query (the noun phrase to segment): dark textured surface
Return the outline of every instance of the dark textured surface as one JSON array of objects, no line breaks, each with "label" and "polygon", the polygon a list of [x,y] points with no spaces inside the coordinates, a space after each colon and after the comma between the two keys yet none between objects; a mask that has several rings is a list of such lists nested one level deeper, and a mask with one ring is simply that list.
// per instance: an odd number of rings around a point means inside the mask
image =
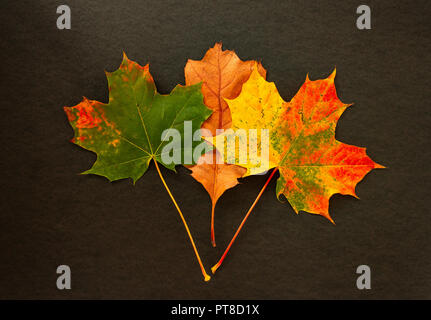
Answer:
[{"label": "dark textured surface", "polygon": [[[372,9],[372,30],[360,31],[355,27],[357,1],[217,1],[90,1],[66,1],[72,10],[72,30],[56,30],[58,1],[47,0],[40,4],[35,1],[2,1],[0,5],[2,115],[1,120],[2,169],[0,225],[0,298],[226,298],[271,298],[278,299],[301,298],[431,298],[430,203],[430,110],[429,99],[430,5],[426,0],[398,4],[394,1],[367,1]],[[178,83],[184,83],[183,68],[188,58],[199,59],[215,41],[223,41],[225,48],[232,49],[243,59],[260,59],[286,101],[293,96],[309,73],[311,79],[324,78],[337,66],[336,84],[341,101],[356,103],[340,118],[336,137],[343,142],[367,147],[368,153],[376,162],[386,165],[389,169],[372,171],[356,188],[361,200],[336,195],[331,199],[330,210],[337,225],[333,225],[321,217],[305,214],[296,215],[288,204],[279,203],[274,196],[275,180],[264,194],[222,267],[209,283],[204,283],[182,224],[153,166],[134,187],[130,181],[110,183],[102,177],[77,175],[93,164],[96,156],[68,142],[73,134],[61,106],[77,104],[83,95],[106,102],[108,95],[104,70],[113,71],[120,65],[123,49],[130,58],[144,64],[148,62],[160,92],[167,93]],[[207,269],[216,262],[267,177],[249,177],[221,198],[216,210],[216,233],[218,248],[212,249],[209,239],[210,200],[203,187],[192,179],[183,167],[177,174],[163,170],[166,179],[186,215]],[[71,265],[72,273],[72,291],[56,290],[56,267],[61,264]],[[356,266],[366,264],[372,268],[372,291],[356,290]]]}]

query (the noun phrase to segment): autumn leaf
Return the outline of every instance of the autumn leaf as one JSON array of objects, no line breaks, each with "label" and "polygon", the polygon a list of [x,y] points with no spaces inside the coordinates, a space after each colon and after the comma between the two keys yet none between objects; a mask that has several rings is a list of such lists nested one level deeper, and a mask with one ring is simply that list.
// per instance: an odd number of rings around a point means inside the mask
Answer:
[{"label": "autumn leaf", "polygon": [[[210,131],[213,136],[217,135],[216,129],[228,129],[231,125],[231,113],[225,99],[234,99],[241,91],[242,85],[249,77],[253,69],[255,61],[241,61],[233,51],[228,50],[222,51],[222,43],[216,43],[214,47],[209,49],[201,61],[197,61],[189,59],[185,67],[185,73],[186,85],[191,85],[202,82],[202,91],[204,98],[204,103],[215,112],[203,123],[202,128]],[[235,186],[238,184],[238,178],[242,177],[246,171],[244,168],[234,165],[222,163],[223,161],[215,162],[219,157],[214,150],[202,156],[198,165],[189,168],[192,172],[192,176],[203,185],[210,196],[212,204],[211,223],[211,242],[215,247],[214,222],[214,212],[216,204],[219,198],[226,190]],[[259,62],[257,66],[259,74],[266,77],[266,71]]]},{"label": "autumn leaf", "polygon": [[[119,70],[107,74],[110,95],[108,104],[86,99],[74,107],[64,107],[70,122],[75,131],[73,142],[84,148],[97,153],[98,157],[92,168],[84,172],[104,176],[111,181],[126,178],[132,178],[135,183],[144,174],[152,158],[167,168],[173,170],[176,163],[165,163],[162,158],[162,149],[169,141],[162,141],[162,132],[166,129],[175,128],[184,136],[184,121],[192,120],[192,131],[198,130],[201,124],[211,113],[203,104],[199,84],[188,86],[176,86],[169,95],[162,95],[156,92],[155,83],[149,71],[149,66],[142,67],[130,60],[125,55]],[[201,142],[195,141],[193,147]]]},{"label": "autumn leaf", "polygon": [[[278,128],[283,125],[282,115],[286,108],[285,103],[279,94],[274,82],[268,82],[260,74],[255,67],[248,80],[244,85],[240,95],[234,99],[226,99],[232,114],[232,132],[228,131],[222,134],[227,138],[231,135],[233,135],[239,130],[245,129],[246,137],[246,147],[249,152],[251,145],[257,145],[257,149],[261,154],[263,150],[268,149],[268,161],[262,163],[259,152],[254,153],[248,152],[247,162],[242,162],[239,153],[239,144],[229,144],[225,143],[224,157],[227,162],[230,152],[234,157],[234,163],[246,168],[247,172],[244,176],[259,174],[264,173],[268,170],[277,166],[281,160],[283,151],[283,146],[288,143],[288,138]],[[268,130],[269,137],[268,141],[262,141],[261,129]],[[249,129],[253,129],[257,130],[256,137],[251,139]],[[213,139],[214,146],[216,144]]]},{"label": "autumn leaf", "polygon": [[[259,148],[269,147],[269,167],[264,169],[275,168],[239,227],[227,249],[218,263],[212,269],[214,273],[220,266],[229,249],[275,172],[279,170],[280,176],[277,182],[276,193],[278,198],[284,195],[296,213],[303,211],[324,216],[333,223],[328,211],[330,198],[334,193],[356,196],[355,187],[371,169],[384,168],[370,159],[366,154],[365,148],[357,147],[340,142],[335,139],[335,133],[336,125],[341,115],[349,105],[343,103],[338,99],[334,82],[335,71],[326,79],[312,81],[307,78],[305,82],[291,101],[287,103],[282,100],[274,84],[266,82],[258,73],[256,67],[250,78],[244,85],[241,94],[235,99],[227,101],[232,112],[232,129],[271,128],[268,145],[261,145],[258,140]],[[250,173],[256,166],[248,163],[244,165]]]},{"label": "autumn leaf", "polygon": [[[162,132],[167,129],[173,128],[177,129],[183,141],[184,135],[184,122],[190,120],[193,132],[199,129],[212,112],[203,103],[200,83],[190,86],[176,86],[168,96],[157,93],[154,81],[149,71],[149,64],[143,67],[127,58],[125,54],[118,70],[112,73],[106,73],[109,87],[109,103],[105,104],[85,98],[77,106],[64,108],[75,134],[72,141],[78,145],[97,154],[97,159],[91,168],[83,173],[88,174],[97,174],[105,177],[112,181],[131,177],[134,183],[146,172],[151,160],[153,160],[159,175],[182,219],[193,246],[205,279],[209,280],[200,260],[198,253],[184,218],[163,177],[159,168],[158,163],[169,169],[174,170],[176,163],[165,161],[162,156],[163,148],[170,141],[163,141]],[[181,149],[182,153],[193,152],[194,148],[201,142],[196,140],[188,149]]]},{"label": "autumn leaf", "polygon": [[335,71],[327,79],[312,81],[307,79],[293,99],[287,104],[287,110],[283,115],[279,127],[289,142],[278,149],[283,156],[278,166],[280,173],[276,189],[277,197],[283,194],[296,212],[303,211],[321,215],[333,222],[329,214],[329,200],[332,195],[337,193],[356,197],[355,187],[371,169],[384,168],[370,159],[366,154],[366,149],[340,142],[335,139],[336,124],[342,114],[349,105],[343,103],[338,99],[334,83]]}]

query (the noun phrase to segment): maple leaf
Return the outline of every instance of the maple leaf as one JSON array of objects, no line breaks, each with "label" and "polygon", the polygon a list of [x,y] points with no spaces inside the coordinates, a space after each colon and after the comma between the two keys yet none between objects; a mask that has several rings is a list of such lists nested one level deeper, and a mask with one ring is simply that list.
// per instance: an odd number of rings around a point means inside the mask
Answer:
[{"label": "maple leaf", "polygon": [[[312,81],[307,78],[293,99],[287,103],[280,96],[274,84],[266,82],[259,74],[255,68],[250,78],[243,86],[241,94],[235,99],[227,101],[232,112],[232,129],[270,128],[269,141],[268,145],[262,145],[260,140],[257,141],[260,148],[269,147],[269,166],[259,170],[263,171],[275,167],[267,181],[239,227],[232,240],[219,262],[212,269],[214,273],[220,266],[229,249],[261,195],[277,170],[281,173],[277,182],[276,193],[278,198],[283,194],[296,212],[303,211],[324,216],[333,223],[328,211],[330,198],[334,193],[356,196],[355,189],[356,184],[372,169],[383,167],[370,159],[366,154],[366,149],[342,143],[335,139],[335,131],[337,122],[344,111],[349,105],[343,103],[338,99],[334,82],[335,71],[326,79]],[[242,165],[247,168],[249,174],[256,168],[254,164],[248,163]]]},{"label": "maple leaf", "polygon": [[[112,73],[106,73],[109,87],[109,103],[107,104],[85,98],[78,106],[64,108],[71,124],[75,131],[73,142],[86,149],[96,152],[98,156],[92,168],[84,172],[104,176],[111,181],[130,177],[135,182],[145,173],[152,158],[167,168],[173,170],[176,164],[164,162],[162,158],[162,149],[169,141],[162,141],[162,133],[165,129],[176,128],[183,139],[184,133],[183,121],[192,120],[192,131],[198,130],[205,119],[212,113],[202,102],[202,95],[200,89],[200,84],[189,86],[176,86],[168,96],[157,93],[154,81],[149,71],[149,65],[142,67],[130,60],[124,55],[123,60],[118,70]],[[196,147],[201,141],[195,141],[192,147]],[[182,150],[187,153],[192,150]]]},{"label": "maple leaf", "polygon": [[279,127],[285,134],[285,138],[291,142],[278,149],[283,156],[278,165],[280,176],[277,182],[276,192],[278,197],[282,194],[286,197],[296,213],[303,211],[321,215],[333,222],[329,214],[329,200],[332,195],[337,193],[356,197],[355,188],[367,173],[376,168],[384,168],[366,155],[366,148],[350,145],[340,142],[335,139],[336,124],[342,114],[349,105],[343,103],[338,99],[334,83],[335,71],[326,79],[311,81],[308,78],[294,97],[287,105],[288,110],[282,116]]},{"label": "maple leaf", "polygon": [[[281,116],[285,110],[285,103],[279,94],[274,82],[268,82],[262,77],[255,67],[248,80],[243,86],[241,93],[236,99],[226,99],[232,113],[232,132],[227,131],[221,135],[228,137],[235,134],[235,131],[246,129],[247,138],[246,147],[249,152],[252,144],[257,145],[257,149],[261,151],[265,149],[269,149],[268,158],[268,163],[261,163],[260,156],[257,152],[253,153],[248,152],[247,162],[242,162],[239,155],[238,144],[224,144],[225,151],[223,152],[226,162],[230,152],[234,156],[233,160],[238,164],[247,169],[245,176],[264,173],[268,170],[277,166],[281,160],[283,145],[288,144],[288,139],[279,128],[283,121]],[[259,131],[266,128],[269,132],[269,141],[263,141]],[[257,134],[255,138],[250,139],[249,129],[257,129]],[[216,144],[213,139],[214,146]]]},{"label": "maple leaf", "polygon": [[[222,43],[216,43],[213,48],[209,49],[201,61],[197,61],[189,59],[185,67],[185,73],[186,85],[191,85],[197,83],[202,82],[202,91],[204,98],[204,103],[215,112],[203,123],[202,129],[206,129],[211,131],[212,135],[216,135],[216,129],[228,129],[231,125],[231,113],[225,99],[232,99],[239,95],[243,84],[249,77],[253,69],[255,61],[243,61],[232,51],[228,50],[222,51]],[[238,178],[242,177],[246,171],[243,167],[216,161],[220,157],[215,150],[209,152],[199,160],[199,164],[188,168],[192,171],[192,177],[202,184],[210,196],[212,204],[211,209],[211,241],[213,246],[216,246],[214,230],[214,216],[215,206],[219,198],[226,190],[235,186],[238,184]],[[259,72],[264,78],[266,75],[266,71],[259,62],[257,66]]]},{"label": "maple leaf", "polygon": [[[163,148],[169,141],[162,140],[162,132],[167,129],[174,128],[178,130],[183,141],[184,133],[184,122],[190,120],[193,132],[199,129],[212,112],[203,103],[203,98],[200,84],[185,86],[177,85],[168,96],[157,93],[154,81],[149,71],[149,64],[143,67],[127,58],[124,53],[122,62],[119,69],[112,73],[106,73],[109,87],[109,103],[106,104],[85,98],[77,106],[64,108],[75,134],[72,142],[84,148],[97,153],[97,159],[92,168],[83,173],[102,175],[112,181],[131,177],[134,183],[143,175],[148,168],[151,160],[153,160],[160,177],[181,217],[198,259],[205,280],[210,280],[203,267],[186,222],[161,173],[158,163],[171,170],[175,170],[176,163],[164,161],[162,155]],[[192,152],[201,141],[196,141],[188,148],[183,150],[183,142],[181,145],[183,153]]]}]

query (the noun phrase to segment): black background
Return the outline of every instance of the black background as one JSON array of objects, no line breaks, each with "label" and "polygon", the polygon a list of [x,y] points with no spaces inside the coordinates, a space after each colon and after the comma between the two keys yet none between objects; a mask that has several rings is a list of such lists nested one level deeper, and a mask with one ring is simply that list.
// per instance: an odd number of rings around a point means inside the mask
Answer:
[{"label": "black background", "polygon": [[[429,168],[430,110],[429,100],[430,4],[426,1],[365,1],[372,9],[372,30],[357,30],[356,9],[363,1],[47,1],[2,1],[0,5],[1,49],[1,139],[0,298],[272,299],[313,298],[431,298],[431,252],[429,248],[430,217],[429,213],[430,172]],[[134,187],[129,179],[110,184],[104,177],[77,175],[93,164],[95,155],[69,143],[73,132],[61,107],[76,105],[83,96],[106,102],[108,94],[104,70],[113,71],[120,65],[123,49],[131,59],[143,64],[150,62],[150,70],[161,93],[169,93],[177,83],[184,83],[184,67],[188,58],[199,60],[216,41],[223,41],[224,48],[235,50],[241,59],[260,59],[284,100],[291,100],[309,72],[311,80],[326,77],[337,66],[336,87],[342,102],[356,103],[344,113],[337,126],[337,140],[367,148],[368,155],[389,169],[372,171],[356,188],[361,200],[345,196],[334,196],[330,202],[330,211],[337,225],[333,225],[321,217],[303,213],[296,216],[290,205],[276,201],[274,180],[262,197],[222,267],[209,283],[204,282],[182,225],[153,165]],[[209,242],[210,200],[202,186],[190,177],[186,169],[179,167],[177,174],[163,170],[165,177],[187,218],[207,270],[217,261],[249,206],[265,181],[265,176],[250,177],[221,197],[216,210],[216,250]],[[72,268],[72,291],[59,291],[56,287],[56,267],[65,263]],[[356,266],[368,264],[372,271],[372,290],[356,289]],[[59,4],[68,4],[72,11],[72,30],[58,30],[56,9]]]}]

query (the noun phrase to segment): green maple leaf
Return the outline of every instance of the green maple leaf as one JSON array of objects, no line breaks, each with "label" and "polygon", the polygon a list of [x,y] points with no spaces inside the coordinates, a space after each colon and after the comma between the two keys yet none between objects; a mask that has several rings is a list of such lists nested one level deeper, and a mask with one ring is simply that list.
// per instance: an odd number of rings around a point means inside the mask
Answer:
[{"label": "green maple leaf", "polygon": [[107,104],[85,98],[77,106],[64,108],[76,136],[71,140],[76,144],[97,154],[97,159],[92,168],[83,173],[102,175],[112,181],[130,177],[135,182],[145,173],[152,159],[157,161],[168,169],[175,170],[175,165],[183,163],[183,154],[192,152],[202,141],[194,141],[186,149],[181,141],[181,163],[167,163],[162,160],[163,147],[170,141],[162,141],[162,132],[166,129],[177,129],[181,135],[182,141],[184,137],[184,121],[191,121],[192,132],[198,130],[206,119],[211,115],[212,111],[204,105],[201,90],[201,84],[186,86],[177,85],[168,96],[157,93],[155,83],[149,71],[149,65],[142,67],[137,63],[130,60],[124,55],[123,60],[118,70],[112,73],[106,73],[109,87],[109,103]]},{"label": "green maple leaf", "polygon": [[[97,159],[91,168],[83,173],[101,175],[112,181],[132,177],[134,184],[146,171],[152,159],[160,177],[175,206],[179,213],[191,242],[205,280],[209,281],[210,277],[205,271],[186,221],[164,179],[157,163],[161,164],[169,169],[174,170],[176,164],[189,164],[184,160],[186,155],[193,165],[193,156],[198,145],[205,142],[201,139],[197,141],[185,139],[185,121],[188,121],[190,137],[213,112],[204,105],[201,84],[189,86],[176,86],[168,96],[157,93],[155,83],[149,71],[149,64],[143,67],[127,58],[125,54],[118,70],[112,73],[107,73],[109,89],[109,103],[107,104],[85,98],[76,106],[64,108],[75,134],[72,142],[97,154]],[[175,151],[170,147],[168,152],[181,152],[181,158],[175,161],[165,162],[162,155],[164,148],[170,141],[161,136],[166,129],[176,129],[181,138],[181,144],[176,146]]]}]

